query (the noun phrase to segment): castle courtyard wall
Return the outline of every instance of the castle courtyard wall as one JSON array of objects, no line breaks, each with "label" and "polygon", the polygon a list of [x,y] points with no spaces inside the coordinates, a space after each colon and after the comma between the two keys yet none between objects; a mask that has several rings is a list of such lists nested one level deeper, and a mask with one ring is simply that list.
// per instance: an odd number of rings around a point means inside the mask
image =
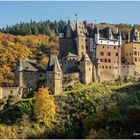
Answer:
[{"label": "castle courtyard wall", "polygon": [[20,87],[0,87],[0,99],[5,98],[3,97],[8,97],[10,94],[14,96],[17,96],[22,97],[22,92],[20,91]]}]

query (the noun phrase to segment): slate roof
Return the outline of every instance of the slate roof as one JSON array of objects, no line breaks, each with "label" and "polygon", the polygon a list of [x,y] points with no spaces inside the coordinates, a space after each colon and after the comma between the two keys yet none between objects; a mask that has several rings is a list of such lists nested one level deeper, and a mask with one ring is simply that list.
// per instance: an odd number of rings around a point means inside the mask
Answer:
[{"label": "slate roof", "polygon": [[93,23],[91,27],[90,25],[90,30],[89,30],[91,38],[92,37],[96,36],[95,35],[95,33],[99,33],[100,35],[100,39],[108,39],[109,38],[109,34],[111,34],[113,38],[111,39],[113,40],[117,40],[118,34],[119,33],[117,29],[114,25],[110,24],[94,24],[93,26]]},{"label": "slate roof", "polygon": [[65,57],[70,53],[76,55],[78,54],[77,51],[76,41],[73,39],[71,39],[71,42],[66,45],[64,49],[63,47],[61,50],[61,57]]},{"label": "slate roof", "polygon": [[44,72],[44,69],[37,65],[36,60],[24,60],[20,59],[18,62],[18,65],[21,69],[21,71],[26,71],[39,72]]},{"label": "slate roof", "polygon": [[138,31],[136,26],[135,26],[131,29],[130,33],[131,37],[130,35],[130,39],[132,42],[135,41],[133,42],[138,41],[138,34],[137,36]]},{"label": "slate roof", "polygon": [[81,59],[81,61],[91,61],[88,55],[89,54],[84,54]]},{"label": "slate roof", "polygon": [[47,64],[47,69],[45,70],[50,71],[51,71],[55,68],[60,71],[61,71],[61,69],[57,56],[54,54],[50,54],[49,59],[48,66]]}]

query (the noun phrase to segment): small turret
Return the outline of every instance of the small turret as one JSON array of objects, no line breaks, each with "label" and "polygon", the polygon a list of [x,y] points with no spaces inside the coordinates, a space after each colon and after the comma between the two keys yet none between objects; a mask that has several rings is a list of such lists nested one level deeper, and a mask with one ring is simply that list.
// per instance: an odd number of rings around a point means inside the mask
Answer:
[{"label": "small turret", "polygon": [[98,45],[99,41],[100,35],[96,25],[95,26],[94,28],[95,32],[95,43],[97,43]]},{"label": "small turret", "polygon": [[112,31],[110,27],[108,27],[108,39],[111,40],[113,39],[113,36]]},{"label": "small turret", "polygon": [[118,31],[118,42],[119,48],[122,44],[122,40],[121,31]]},{"label": "small turret", "polygon": [[91,83],[93,78],[92,79],[93,75],[91,74],[93,74],[92,70],[93,68],[92,63],[88,55],[86,54],[82,56],[80,63],[80,68],[81,78],[80,76],[81,82],[86,84]]}]

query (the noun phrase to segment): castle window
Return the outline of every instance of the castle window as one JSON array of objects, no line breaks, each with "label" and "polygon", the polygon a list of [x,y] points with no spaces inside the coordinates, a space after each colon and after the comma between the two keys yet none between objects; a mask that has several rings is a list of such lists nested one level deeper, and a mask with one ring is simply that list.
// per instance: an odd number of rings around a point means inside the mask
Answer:
[{"label": "castle window", "polygon": [[118,53],[116,53],[116,56],[118,56]]},{"label": "castle window", "polygon": [[135,58],[135,62],[137,62],[137,58]]},{"label": "castle window", "polygon": [[107,59],[105,59],[105,62],[107,62]]},{"label": "castle window", "polygon": [[131,53],[130,54],[131,56]]},{"label": "castle window", "polygon": [[90,67],[89,70],[90,72]]},{"label": "castle window", "polygon": [[104,52],[100,52],[100,55],[104,55]]},{"label": "castle window", "polygon": [[115,49],[116,49],[115,45],[114,48]]},{"label": "castle window", "polygon": [[118,68],[116,67],[115,67],[116,69]]},{"label": "castle window", "polygon": [[111,61],[111,59],[108,59],[109,64]]},{"label": "castle window", "polygon": [[104,69],[104,66],[101,67]]},{"label": "castle window", "polygon": [[102,58],[101,60],[100,58],[100,62],[103,62]]},{"label": "castle window", "polygon": [[104,45],[103,48],[105,47]]},{"label": "castle window", "polygon": [[138,52],[134,51],[134,55],[137,55],[137,53]]},{"label": "castle window", "polygon": [[111,69],[111,66],[108,67]]},{"label": "castle window", "polygon": [[106,66],[106,70],[108,67],[109,66]]},{"label": "castle window", "polygon": [[108,51],[107,56],[111,56],[111,53],[109,52]]}]

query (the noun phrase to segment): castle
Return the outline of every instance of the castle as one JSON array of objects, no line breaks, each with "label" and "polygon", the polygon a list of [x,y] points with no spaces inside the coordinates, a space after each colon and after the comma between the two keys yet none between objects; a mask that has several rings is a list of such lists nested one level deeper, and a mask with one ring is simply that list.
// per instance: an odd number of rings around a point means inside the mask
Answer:
[{"label": "castle", "polygon": [[59,55],[52,54],[50,55],[48,65],[43,69],[37,65],[36,61],[32,60],[19,60],[15,72],[15,80],[14,87],[5,88],[3,87],[0,88],[0,96],[1,98],[10,94],[10,93],[21,96],[26,96],[36,90],[40,87],[48,87],[53,94],[62,92],[62,88],[64,84],[72,84],[76,82],[79,82],[87,84],[93,82],[113,81],[118,78],[126,76],[139,77],[140,73],[140,35],[135,25],[129,33],[127,39],[121,35],[121,33],[117,27],[111,24],[100,24],[88,23],[85,21],[81,21],[71,22],[70,19],[65,27],[64,32],[59,34],[59,40],[60,48]]}]

